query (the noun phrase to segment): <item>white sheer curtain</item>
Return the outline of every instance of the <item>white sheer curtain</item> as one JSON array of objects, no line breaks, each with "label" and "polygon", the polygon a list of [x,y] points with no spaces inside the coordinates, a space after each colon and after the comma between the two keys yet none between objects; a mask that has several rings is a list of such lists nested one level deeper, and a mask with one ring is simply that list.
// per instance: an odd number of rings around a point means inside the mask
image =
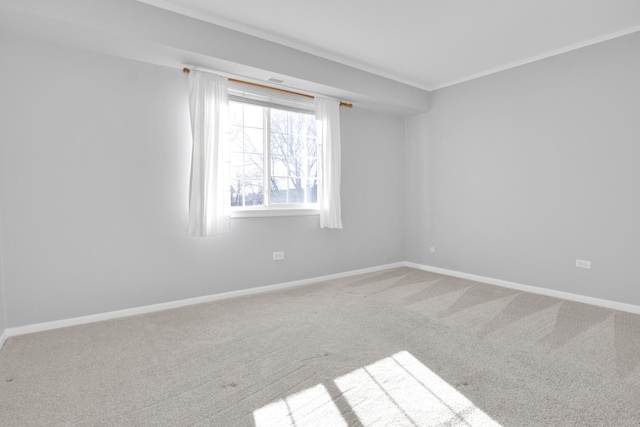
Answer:
[{"label": "white sheer curtain", "polygon": [[189,214],[189,236],[202,237],[212,236],[230,231],[230,186],[228,128],[228,96],[227,91],[228,79],[205,71],[192,70],[189,75],[189,98],[193,144],[190,189]]},{"label": "white sheer curtain", "polygon": [[331,99],[315,97],[315,110],[319,128],[320,170],[321,175],[318,199],[320,214],[320,228],[342,228],[341,212],[340,183],[341,176],[340,143],[340,120],[339,111],[340,105],[339,101]]}]

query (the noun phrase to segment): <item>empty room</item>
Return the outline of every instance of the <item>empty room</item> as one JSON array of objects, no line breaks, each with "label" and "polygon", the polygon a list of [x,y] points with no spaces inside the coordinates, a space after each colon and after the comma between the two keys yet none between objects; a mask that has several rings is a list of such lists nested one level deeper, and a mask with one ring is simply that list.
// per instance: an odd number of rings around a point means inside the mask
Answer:
[{"label": "empty room", "polygon": [[640,2],[630,0],[354,1],[161,0],[0,0],[0,426],[323,426],[640,426]]}]

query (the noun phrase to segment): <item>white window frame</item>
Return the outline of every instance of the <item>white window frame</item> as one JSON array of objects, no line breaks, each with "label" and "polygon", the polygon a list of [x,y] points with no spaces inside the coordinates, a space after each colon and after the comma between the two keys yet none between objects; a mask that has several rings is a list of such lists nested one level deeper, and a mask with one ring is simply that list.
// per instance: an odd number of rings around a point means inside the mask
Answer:
[{"label": "white window frame", "polygon": [[[263,169],[263,205],[255,206],[231,206],[231,218],[269,217],[278,216],[295,216],[320,215],[319,203],[299,203],[271,204],[270,183],[272,170],[271,166],[271,123],[270,110],[274,109],[297,112],[303,114],[308,114],[315,117],[315,112],[311,109],[307,108],[296,110],[272,101],[269,106],[261,103],[254,102],[237,97],[234,99],[230,99],[229,104],[233,102],[248,105],[260,106],[263,110],[263,154],[264,158]],[[319,161],[320,151],[318,146],[316,154],[318,163]],[[319,186],[320,175],[319,171],[316,177]]]}]

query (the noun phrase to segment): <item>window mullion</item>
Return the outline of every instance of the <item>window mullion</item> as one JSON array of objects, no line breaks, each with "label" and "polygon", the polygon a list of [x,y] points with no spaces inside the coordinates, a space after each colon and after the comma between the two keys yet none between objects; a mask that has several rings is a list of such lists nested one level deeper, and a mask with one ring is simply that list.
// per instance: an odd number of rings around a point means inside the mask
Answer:
[{"label": "window mullion", "polygon": [[264,206],[268,207],[271,205],[270,196],[271,168],[270,133],[271,126],[270,109],[265,107],[263,110],[264,114],[263,119],[263,151],[264,155],[263,164],[264,171],[263,176],[264,181],[263,185],[264,191],[264,195],[263,200]]}]

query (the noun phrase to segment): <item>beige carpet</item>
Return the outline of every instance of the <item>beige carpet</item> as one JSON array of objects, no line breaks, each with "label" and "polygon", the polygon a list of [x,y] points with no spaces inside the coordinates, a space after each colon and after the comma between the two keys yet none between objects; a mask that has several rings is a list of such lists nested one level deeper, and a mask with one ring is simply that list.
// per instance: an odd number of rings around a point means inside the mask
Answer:
[{"label": "beige carpet", "polygon": [[313,426],[462,426],[485,425],[522,426],[640,426],[640,316],[405,268],[401,268],[282,291],[10,338],[0,353],[0,425],[5,426]]}]

